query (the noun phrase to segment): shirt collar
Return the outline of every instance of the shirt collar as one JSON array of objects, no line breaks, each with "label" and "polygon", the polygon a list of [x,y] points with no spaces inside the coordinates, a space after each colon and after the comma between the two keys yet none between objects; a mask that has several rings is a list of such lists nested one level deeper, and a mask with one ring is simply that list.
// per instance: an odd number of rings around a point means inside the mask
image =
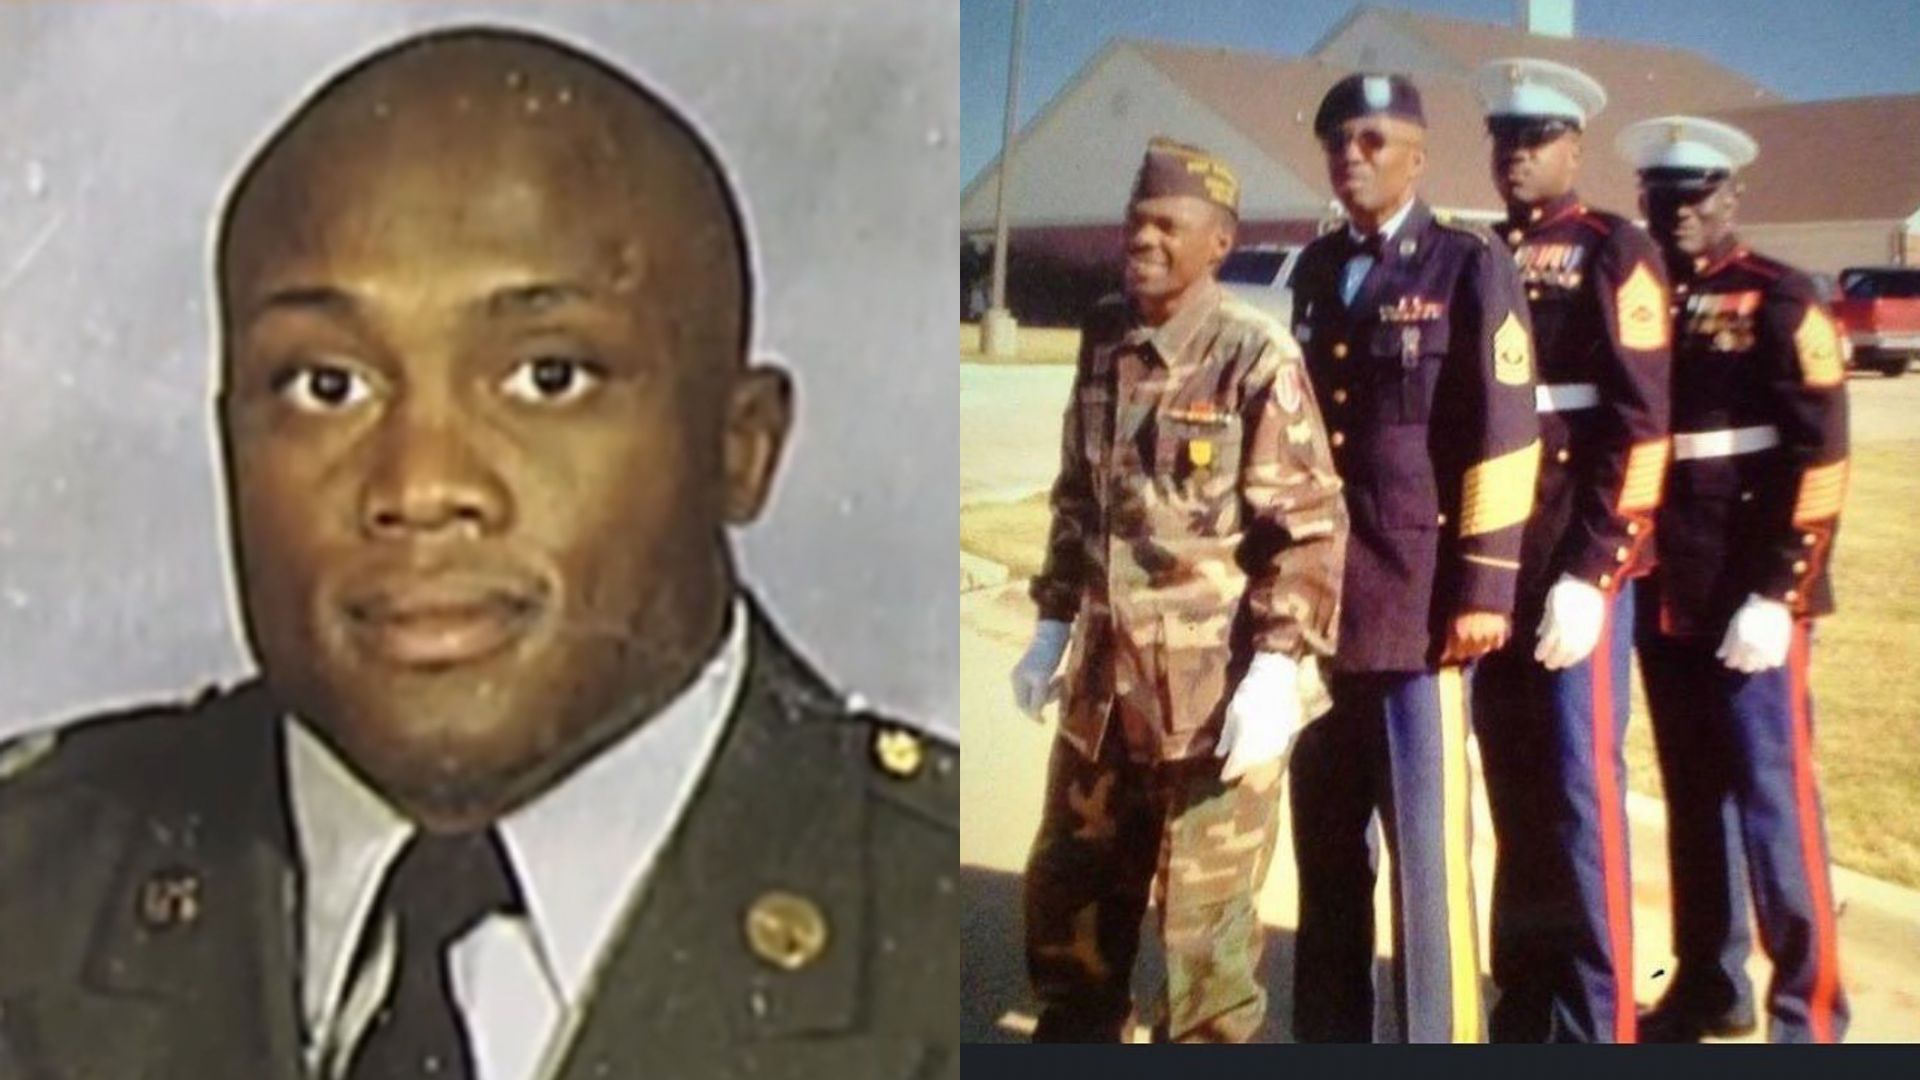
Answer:
[{"label": "shirt collar", "polygon": [[[527,900],[528,914],[553,988],[570,1008],[579,1002],[632,894],[651,867],[709,764],[744,683],[748,635],[746,605],[736,598],[722,644],[692,683],[668,705],[554,787],[497,822]],[[286,752],[289,794],[305,877],[304,957],[301,998],[310,1033],[329,1031],[346,986],[359,932],[368,921],[382,876],[414,826],[348,769],[335,753],[301,723],[289,719]]]},{"label": "shirt collar", "polygon": [[[1410,196],[1400,208],[1383,223],[1378,233],[1383,244],[1394,236],[1407,219],[1418,200],[1417,196]],[[1364,240],[1366,234],[1361,233],[1350,220],[1347,228],[1350,237],[1356,244]]]},{"label": "shirt collar", "polygon": [[1222,291],[1216,279],[1206,279],[1195,284],[1193,293],[1174,315],[1158,327],[1136,326],[1128,336],[1134,344],[1149,343],[1162,362],[1172,365],[1189,344],[1207,318],[1216,308]]}]

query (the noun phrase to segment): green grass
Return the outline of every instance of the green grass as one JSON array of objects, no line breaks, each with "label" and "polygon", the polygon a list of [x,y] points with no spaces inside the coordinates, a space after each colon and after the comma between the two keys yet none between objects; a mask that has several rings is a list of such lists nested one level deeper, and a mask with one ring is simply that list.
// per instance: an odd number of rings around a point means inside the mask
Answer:
[{"label": "green grass", "polygon": [[[1912,548],[1920,503],[1920,441],[1874,444],[1855,452],[1851,487],[1836,550],[1835,583],[1840,611],[1820,624],[1812,672],[1816,701],[1816,747],[1833,857],[1842,866],[1920,889],[1920,772],[1920,556]],[[980,504],[961,509],[961,548],[1004,564],[1015,582],[1035,573],[1043,556],[1048,520],[1046,496],[1036,495],[1015,502]],[[1629,781],[1636,791],[1659,793],[1650,732],[1636,677],[1628,747]]]}]

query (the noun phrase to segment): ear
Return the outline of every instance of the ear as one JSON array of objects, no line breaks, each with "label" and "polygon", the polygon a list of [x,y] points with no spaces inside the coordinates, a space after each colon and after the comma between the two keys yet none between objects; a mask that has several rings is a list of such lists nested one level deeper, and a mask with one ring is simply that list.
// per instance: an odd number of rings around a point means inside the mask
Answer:
[{"label": "ear", "polygon": [[1225,211],[1216,208],[1216,226],[1211,235],[1209,247],[1210,266],[1216,270],[1232,250],[1237,228],[1235,219]]},{"label": "ear", "polygon": [[1427,159],[1424,143],[1412,148],[1409,164],[1409,180],[1416,180],[1423,175]]},{"label": "ear", "polygon": [[726,404],[723,439],[726,521],[741,526],[756,520],[765,505],[791,423],[793,390],[790,377],[780,368],[756,363],[733,377]]}]

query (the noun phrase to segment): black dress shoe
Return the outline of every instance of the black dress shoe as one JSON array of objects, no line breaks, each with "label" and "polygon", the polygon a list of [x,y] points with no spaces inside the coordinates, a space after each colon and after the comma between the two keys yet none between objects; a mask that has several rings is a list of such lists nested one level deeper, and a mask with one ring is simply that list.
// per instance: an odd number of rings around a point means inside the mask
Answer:
[{"label": "black dress shoe", "polygon": [[1639,1014],[1637,1026],[1637,1041],[1644,1043],[1696,1043],[1707,1037],[1727,1038],[1751,1035],[1757,1028],[1756,1014],[1751,1004],[1742,1004],[1719,1010],[1702,1008],[1693,1003],[1675,1001],[1663,998],[1658,1004]]}]

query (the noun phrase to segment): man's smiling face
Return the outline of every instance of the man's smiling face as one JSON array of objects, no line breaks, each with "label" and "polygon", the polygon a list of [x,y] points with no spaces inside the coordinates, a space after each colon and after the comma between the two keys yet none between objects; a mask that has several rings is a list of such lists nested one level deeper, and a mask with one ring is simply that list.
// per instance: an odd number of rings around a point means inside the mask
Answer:
[{"label": "man's smiling face", "polygon": [[485,41],[375,72],[308,112],[268,153],[237,197],[221,252],[225,379],[220,413],[239,578],[250,642],[275,690],[389,798],[440,825],[488,817],[544,788],[684,687],[717,639],[732,586],[723,529],[758,512],[788,419],[785,378],[741,365],[746,278],[722,183],[677,125],[626,100],[593,71]]}]

